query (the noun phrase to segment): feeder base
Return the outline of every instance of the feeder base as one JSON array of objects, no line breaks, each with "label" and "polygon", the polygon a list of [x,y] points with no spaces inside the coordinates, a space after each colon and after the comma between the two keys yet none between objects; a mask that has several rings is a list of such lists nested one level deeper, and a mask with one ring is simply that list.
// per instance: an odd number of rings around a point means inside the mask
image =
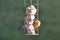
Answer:
[{"label": "feeder base", "polygon": [[27,35],[40,35],[38,34],[24,34]]}]

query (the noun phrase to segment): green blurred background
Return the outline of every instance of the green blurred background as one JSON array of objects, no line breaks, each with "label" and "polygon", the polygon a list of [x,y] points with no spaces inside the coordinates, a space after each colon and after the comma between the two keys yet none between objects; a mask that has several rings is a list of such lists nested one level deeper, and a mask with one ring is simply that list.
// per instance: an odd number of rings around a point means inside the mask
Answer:
[{"label": "green blurred background", "polygon": [[[60,0],[39,0],[39,18],[41,22],[42,23],[39,31],[39,35],[37,36],[30,36],[24,35],[24,33],[25,35],[24,30],[16,30],[16,28],[23,25],[24,23],[23,24],[24,20],[24,13],[25,15],[24,10],[24,3],[23,5],[24,1],[23,3],[24,0],[0,0],[0,40],[60,40]],[[34,0],[34,1],[35,1],[36,0]]]}]

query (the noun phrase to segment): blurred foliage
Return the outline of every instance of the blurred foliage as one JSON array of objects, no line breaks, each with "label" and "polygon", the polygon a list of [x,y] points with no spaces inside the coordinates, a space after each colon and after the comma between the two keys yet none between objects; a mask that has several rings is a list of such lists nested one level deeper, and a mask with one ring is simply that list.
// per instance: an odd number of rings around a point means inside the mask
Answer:
[{"label": "blurred foliage", "polygon": [[[24,23],[23,24],[24,20],[24,3],[23,5],[24,1],[23,3],[24,0],[0,0],[0,40],[60,40],[60,28],[59,30],[60,26],[60,0],[39,0],[39,18],[42,24],[41,25],[39,32],[40,35],[38,36],[27,36],[23,34],[25,34],[23,30],[16,30],[16,28],[23,25]],[[34,1],[36,0],[32,0]]]}]

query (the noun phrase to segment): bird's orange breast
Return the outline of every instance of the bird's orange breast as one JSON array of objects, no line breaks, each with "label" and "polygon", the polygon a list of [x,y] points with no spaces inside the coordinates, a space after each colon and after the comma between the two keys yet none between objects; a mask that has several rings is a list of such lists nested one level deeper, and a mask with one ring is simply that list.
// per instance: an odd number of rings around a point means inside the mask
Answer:
[{"label": "bird's orange breast", "polygon": [[40,22],[36,21],[34,23],[33,21],[33,26],[34,28],[38,28],[39,26],[38,27],[39,23]]}]

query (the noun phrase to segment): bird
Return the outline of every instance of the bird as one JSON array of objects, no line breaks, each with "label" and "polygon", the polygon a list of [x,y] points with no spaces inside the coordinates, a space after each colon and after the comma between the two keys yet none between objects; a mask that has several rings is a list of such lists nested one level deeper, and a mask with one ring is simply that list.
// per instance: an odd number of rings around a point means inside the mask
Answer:
[{"label": "bird", "polygon": [[38,27],[42,24],[41,23],[38,19],[33,22],[33,26],[35,29],[40,28]]}]

